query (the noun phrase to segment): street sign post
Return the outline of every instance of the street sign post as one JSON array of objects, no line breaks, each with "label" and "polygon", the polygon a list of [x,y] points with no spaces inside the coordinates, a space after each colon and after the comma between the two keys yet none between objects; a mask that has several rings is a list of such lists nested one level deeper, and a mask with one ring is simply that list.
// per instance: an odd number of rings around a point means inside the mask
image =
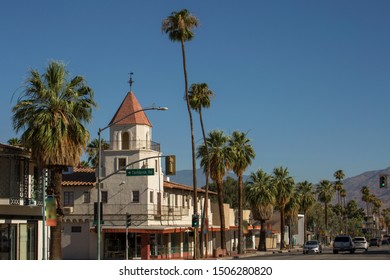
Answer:
[{"label": "street sign post", "polygon": [[145,169],[126,169],[126,176],[150,176],[154,175],[154,169],[152,168],[147,168]]}]

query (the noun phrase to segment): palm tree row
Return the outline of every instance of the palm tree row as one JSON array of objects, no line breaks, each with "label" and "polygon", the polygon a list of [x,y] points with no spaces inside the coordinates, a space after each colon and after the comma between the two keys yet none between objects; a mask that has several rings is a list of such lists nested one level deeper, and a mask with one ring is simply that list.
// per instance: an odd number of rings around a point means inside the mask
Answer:
[{"label": "palm tree row", "polygon": [[238,203],[238,218],[239,236],[238,249],[239,253],[243,253],[243,219],[242,215],[243,211],[243,175],[246,169],[251,163],[252,159],[256,156],[254,150],[245,132],[234,131],[231,136],[225,135],[223,131],[217,130],[213,130],[207,135],[205,143],[198,146],[197,156],[200,160],[200,164],[203,169],[205,174],[209,173],[212,180],[216,183],[217,187],[218,201],[221,226],[221,249],[226,249],[225,222],[223,191],[222,193],[223,178],[230,169],[237,175],[238,179],[238,186],[237,184],[239,202]]}]

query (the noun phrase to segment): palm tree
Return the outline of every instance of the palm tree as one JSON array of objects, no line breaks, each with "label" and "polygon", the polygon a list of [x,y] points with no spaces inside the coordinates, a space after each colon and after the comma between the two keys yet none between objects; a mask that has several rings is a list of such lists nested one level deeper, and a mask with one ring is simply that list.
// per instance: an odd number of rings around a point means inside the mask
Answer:
[{"label": "palm tree", "polygon": [[340,204],[341,198],[340,191],[342,190],[343,186],[342,180],[345,176],[343,170],[338,170],[334,173],[333,177],[334,176],[336,180],[334,184],[335,190],[337,193],[338,204]]},{"label": "palm tree", "polygon": [[[93,168],[97,168],[98,167],[99,159],[98,155],[99,149],[99,140],[95,138],[89,143],[87,147],[88,161],[92,166]],[[101,139],[102,150],[105,150],[109,148],[109,144],[103,139]]]},{"label": "palm tree", "polygon": [[[200,84],[192,84],[189,91],[189,99],[191,108],[199,113],[203,139],[208,160],[209,158],[208,146],[207,144],[206,137],[203,120],[202,108],[210,108],[210,100],[212,96],[214,96],[213,92],[209,89],[207,83],[202,83]],[[203,244],[203,235],[205,223],[205,219],[208,219],[208,194],[209,188],[210,166],[210,162],[208,162],[205,174],[206,174],[205,199],[204,204],[204,208],[201,226],[201,231],[200,244]],[[208,254],[208,236],[206,233],[205,247],[206,245],[206,257]],[[203,250],[201,248],[201,254],[203,254]]]},{"label": "palm tree", "polygon": [[289,244],[291,249],[294,245],[292,236],[293,228],[293,227],[297,225],[298,221],[298,216],[302,198],[300,193],[298,192],[297,188],[294,188],[292,194],[288,203],[286,204],[285,208],[285,212],[286,218],[289,228]]},{"label": "palm tree", "polygon": [[238,209],[238,226],[239,230],[238,241],[238,254],[244,254],[244,248],[243,243],[244,239],[243,232],[243,175],[247,167],[251,165],[252,161],[255,157],[255,153],[250,141],[247,137],[247,133],[240,132],[238,131],[234,131],[228,145],[231,147],[232,157],[231,168],[238,178],[238,198],[239,202]]},{"label": "palm tree", "polygon": [[262,170],[260,169],[255,172],[251,172],[248,184],[246,190],[246,198],[250,205],[253,216],[255,220],[259,220],[261,224],[260,237],[258,247],[258,251],[267,251],[266,244],[266,221],[272,217],[273,212],[276,201],[275,195],[276,191],[273,184],[271,182],[272,177]]},{"label": "palm tree", "polygon": [[7,142],[9,145],[16,146],[21,146],[22,144],[19,138],[12,138],[7,141]]},{"label": "palm tree", "polygon": [[362,201],[366,203],[366,212],[367,210],[366,216],[369,217],[369,210],[370,194],[370,190],[367,186],[363,186],[360,191],[362,195]]},{"label": "palm tree", "polygon": [[[327,235],[328,227],[328,205],[331,201],[333,197],[335,191],[334,187],[329,180],[321,180],[318,187],[317,186],[318,200],[323,203],[324,203],[325,221],[325,229],[326,233]],[[326,234],[326,238],[327,238],[327,236]]]},{"label": "palm tree", "polygon": [[281,239],[280,248],[282,251],[285,247],[284,235],[285,231],[284,226],[285,228],[285,205],[289,202],[292,192],[294,188],[294,179],[290,176],[287,168],[280,167],[278,168],[274,168],[273,173],[273,183],[276,189],[276,199],[277,203],[280,213],[280,225]]},{"label": "palm tree", "polygon": [[231,154],[230,147],[227,145],[230,138],[223,133],[223,131],[215,130],[209,132],[207,139],[208,154],[206,151],[206,146],[203,144],[199,145],[197,153],[197,158],[201,159],[200,164],[206,174],[208,166],[210,166],[210,176],[212,180],[216,183],[217,187],[218,200],[220,220],[221,222],[221,249],[226,249],[225,221],[223,197],[223,193],[222,189],[223,183],[223,179],[231,162]]},{"label": "palm tree", "polygon": [[[188,81],[186,63],[186,59],[184,43],[187,41],[191,41],[194,37],[193,29],[198,26],[199,22],[197,18],[185,9],[178,12],[172,12],[171,15],[166,18],[162,21],[162,31],[166,33],[171,41],[180,42],[181,46],[183,63],[183,67],[185,84],[185,98],[190,121],[192,151],[193,182],[194,215],[198,213],[197,204],[197,191],[196,168],[195,142],[194,137],[194,131],[192,115],[190,104],[188,88]],[[194,252],[194,260],[199,256],[198,249],[198,232],[194,231],[195,246],[196,250]]]},{"label": "palm tree", "polygon": [[67,166],[75,166],[79,163],[82,152],[89,140],[89,133],[83,124],[92,121],[92,108],[96,105],[93,99],[93,90],[88,86],[82,76],[76,76],[69,80],[69,75],[63,63],[51,61],[46,70],[41,76],[37,70],[31,70],[26,82],[26,87],[18,102],[13,108],[13,126],[16,131],[24,130],[21,139],[26,148],[31,149],[32,157],[40,167],[45,167],[51,169],[53,192],[57,202],[57,226],[51,227],[50,250],[50,259],[62,259],[61,235],[63,214],[61,189],[62,183],[62,169]]},{"label": "palm tree", "polygon": [[297,190],[300,194],[301,198],[300,203],[300,208],[303,212],[304,216],[304,240],[306,243],[307,239],[307,219],[308,221],[307,213],[310,208],[314,205],[316,199],[315,198],[314,191],[313,193],[312,183],[308,182],[309,181],[305,181],[303,182],[299,182],[297,185]]}]

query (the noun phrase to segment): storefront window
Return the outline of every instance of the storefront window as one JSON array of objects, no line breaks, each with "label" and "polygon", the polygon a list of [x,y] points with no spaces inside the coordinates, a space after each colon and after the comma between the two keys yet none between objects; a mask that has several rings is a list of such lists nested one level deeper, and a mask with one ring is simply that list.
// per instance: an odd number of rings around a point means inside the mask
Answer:
[{"label": "storefront window", "polygon": [[0,224],[0,260],[15,260],[16,258],[16,225],[4,224]]},{"label": "storefront window", "polygon": [[33,260],[37,259],[36,255],[37,251],[37,225],[34,223],[29,223],[27,224],[20,224],[19,227],[19,259],[22,260]]}]

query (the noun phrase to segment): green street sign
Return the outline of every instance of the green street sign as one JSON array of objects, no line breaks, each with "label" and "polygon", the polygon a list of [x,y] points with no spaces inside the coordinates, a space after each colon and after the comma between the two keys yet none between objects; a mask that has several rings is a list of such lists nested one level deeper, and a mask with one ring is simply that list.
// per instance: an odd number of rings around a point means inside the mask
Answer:
[{"label": "green street sign", "polygon": [[154,175],[154,169],[152,168],[148,168],[146,169],[126,169],[126,176],[149,176]]}]

